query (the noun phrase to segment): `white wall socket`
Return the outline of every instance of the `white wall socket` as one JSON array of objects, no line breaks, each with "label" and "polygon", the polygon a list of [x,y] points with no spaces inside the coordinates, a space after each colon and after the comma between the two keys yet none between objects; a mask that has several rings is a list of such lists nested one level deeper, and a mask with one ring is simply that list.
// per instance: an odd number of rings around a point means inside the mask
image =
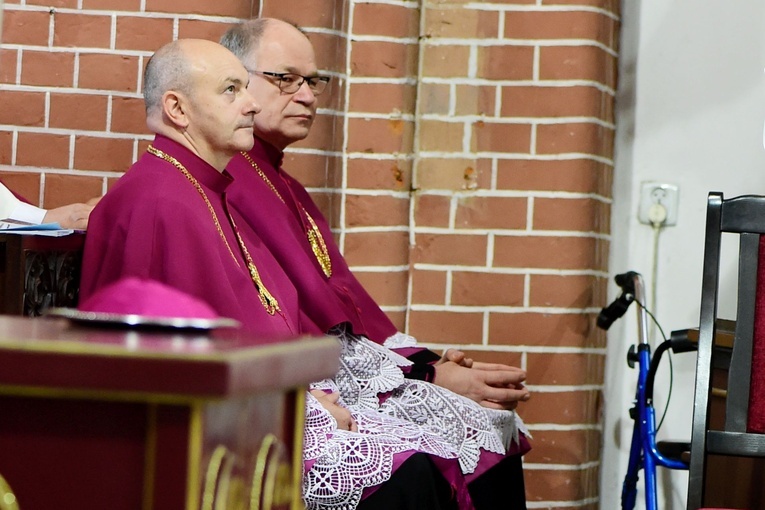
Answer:
[{"label": "white wall socket", "polygon": [[642,182],[638,214],[638,218],[641,223],[651,225],[657,221],[663,226],[667,226],[676,225],[677,221],[679,189],[677,185],[668,183],[656,182]]}]

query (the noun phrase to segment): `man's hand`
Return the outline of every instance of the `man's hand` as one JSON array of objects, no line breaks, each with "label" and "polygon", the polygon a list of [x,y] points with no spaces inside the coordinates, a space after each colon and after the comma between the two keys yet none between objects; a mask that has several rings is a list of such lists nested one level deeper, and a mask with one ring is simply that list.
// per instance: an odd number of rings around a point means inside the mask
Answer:
[{"label": "man's hand", "polygon": [[339,397],[339,392],[327,393],[321,390],[310,390],[310,392],[319,402],[333,417],[336,421],[338,425],[338,429],[347,430],[354,432],[358,432],[358,427],[349,410],[337,404]]},{"label": "man's hand", "polygon": [[48,210],[43,221],[45,223],[59,223],[63,229],[72,229],[83,230],[87,229],[89,215],[100,198],[93,198],[85,204],[81,203],[76,203]]},{"label": "man's hand", "polygon": [[520,401],[526,401],[530,398],[530,394],[523,384],[526,377],[526,372],[518,368],[502,364],[475,362],[459,350],[449,349],[435,365],[436,374],[434,383],[477,402],[488,408],[514,410]]}]

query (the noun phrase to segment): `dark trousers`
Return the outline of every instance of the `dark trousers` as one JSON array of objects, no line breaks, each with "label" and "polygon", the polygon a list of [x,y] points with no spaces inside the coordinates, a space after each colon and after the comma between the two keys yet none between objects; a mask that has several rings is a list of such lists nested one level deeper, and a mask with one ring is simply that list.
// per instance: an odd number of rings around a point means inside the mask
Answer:
[{"label": "dark trousers", "polygon": [[[413,455],[403,463],[390,479],[369,497],[362,501],[357,508],[361,510],[457,510],[457,505],[453,498],[450,486],[427,455],[420,453]],[[475,506],[476,510],[526,510],[525,489],[521,457],[517,455],[505,459],[469,484],[468,489]]]}]

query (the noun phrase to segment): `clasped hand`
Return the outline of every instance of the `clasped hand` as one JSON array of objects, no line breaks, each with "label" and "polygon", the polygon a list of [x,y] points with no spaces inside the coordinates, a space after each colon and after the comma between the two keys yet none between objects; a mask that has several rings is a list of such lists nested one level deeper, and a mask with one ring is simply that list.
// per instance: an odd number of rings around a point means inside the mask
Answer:
[{"label": "clasped hand", "polygon": [[318,401],[333,417],[337,423],[339,430],[348,430],[354,432],[358,432],[358,427],[349,410],[337,403],[340,396],[338,392],[328,393],[318,389],[310,390],[310,392]]},{"label": "clasped hand", "polygon": [[434,383],[477,402],[486,408],[511,410],[517,408],[518,402],[526,401],[530,398],[530,394],[523,384],[526,378],[526,372],[518,368],[503,364],[478,362],[466,357],[463,352],[455,349],[448,349],[435,365],[436,373]]}]

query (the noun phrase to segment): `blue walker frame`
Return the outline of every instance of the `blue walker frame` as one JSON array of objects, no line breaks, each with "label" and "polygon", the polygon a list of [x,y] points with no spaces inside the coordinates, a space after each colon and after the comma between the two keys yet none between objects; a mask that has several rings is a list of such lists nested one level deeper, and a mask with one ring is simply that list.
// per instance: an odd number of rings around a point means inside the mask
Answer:
[{"label": "blue walker frame", "polygon": [[[628,355],[628,364],[632,369],[636,361],[638,365],[638,380],[635,398],[630,414],[634,423],[628,465],[622,488],[621,506],[622,510],[633,510],[637,499],[637,488],[640,470],[644,469],[646,510],[658,510],[658,499],[656,477],[656,466],[679,470],[688,470],[688,463],[681,460],[668,457],[660,452],[656,440],[656,419],[652,393],[653,381],[651,348],[648,338],[648,314],[644,307],[644,288],[641,274],[634,272],[629,272],[615,276],[616,283],[623,289],[621,296],[601,312],[597,322],[602,329],[607,329],[615,319],[620,318],[633,301],[638,301],[637,313],[639,341],[636,353],[633,345]],[[657,350],[655,366],[666,348],[672,348],[674,352],[684,352],[695,350],[695,345],[684,339],[668,341],[664,349]]]}]

